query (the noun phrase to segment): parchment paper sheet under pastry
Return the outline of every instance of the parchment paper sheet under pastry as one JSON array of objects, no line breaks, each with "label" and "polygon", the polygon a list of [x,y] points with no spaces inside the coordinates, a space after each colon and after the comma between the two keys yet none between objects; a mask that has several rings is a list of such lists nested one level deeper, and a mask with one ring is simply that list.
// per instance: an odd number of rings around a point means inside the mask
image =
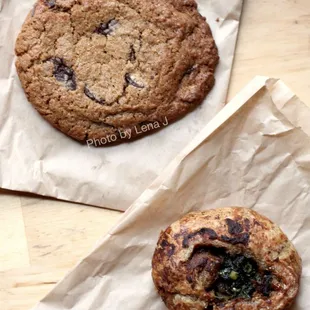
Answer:
[{"label": "parchment paper sheet under pastry", "polygon": [[294,243],[303,260],[303,273],[300,293],[293,310],[308,310],[310,306],[309,296],[310,292],[310,163],[310,109],[306,106],[280,81],[257,77],[244,88],[193,140],[171,163],[142,195],[133,204],[116,227],[101,241],[90,255],[84,259],[33,310],[62,310],[66,309],[79,310],[85,309],[94,310],[162,310],[166,309],[154,288],[151,276],[151,260],[160,231],[189,211],[228,206],[244,206],[252,208],[265,215],[277,223]]}]

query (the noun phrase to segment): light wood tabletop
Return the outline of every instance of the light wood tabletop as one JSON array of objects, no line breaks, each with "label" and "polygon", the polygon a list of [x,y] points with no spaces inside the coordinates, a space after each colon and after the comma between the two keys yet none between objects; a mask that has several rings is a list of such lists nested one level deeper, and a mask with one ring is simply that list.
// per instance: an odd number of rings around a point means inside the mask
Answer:
[{"label": "light wood tabletop", "polygon": [[[0,190],[0,310],[20,310],[29,309],[47,293],[63,276],[71,268],[94,247],[95,242],[104,235],[121,217],[121,213],[113,211],[38,197],[30,195]],[[232,97],[256,75],[263,75],[282,79],[306,104],[310,94],[310,0],[245,0],[244,8],[228,100]]]}]

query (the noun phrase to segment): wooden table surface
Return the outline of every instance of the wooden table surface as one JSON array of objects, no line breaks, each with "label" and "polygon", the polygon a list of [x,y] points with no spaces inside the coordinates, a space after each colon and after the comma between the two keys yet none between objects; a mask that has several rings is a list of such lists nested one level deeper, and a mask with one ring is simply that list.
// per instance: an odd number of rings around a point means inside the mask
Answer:
[{"label": "wooden table surface", "polygon": [[[86,255],[93,247],[96,241],[110,229],[120,219],[121,213],[107,210],[28,195],[0,190],[0,310],[20,310],[29,309],[47,293],[79,259]],[[256,75],[262,75],[281,78],[306,104],[310,94],[310,0],[244,0],[245,3],[232,78],[228,99],[233,97],[240,89]]]}]

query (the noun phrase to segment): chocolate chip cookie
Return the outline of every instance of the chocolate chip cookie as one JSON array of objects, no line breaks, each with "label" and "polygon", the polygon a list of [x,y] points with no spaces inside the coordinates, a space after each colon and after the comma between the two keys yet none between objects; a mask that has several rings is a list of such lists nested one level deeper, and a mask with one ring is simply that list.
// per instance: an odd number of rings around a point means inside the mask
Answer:
[{"label": "chocolate chip cookie", "polygon": [[16,66],[22,85],[29,100],[42,116],[62,132],[79,141],[100,141],[123,142],[134,137],[148,133],[183,116],[201,103],[214,84],[214,73],[218,60],[218,52],[209,27],[204,17],[200,16],[195,0],[39,0],[29,14],[17,39],[15,50],[17,57]]}]

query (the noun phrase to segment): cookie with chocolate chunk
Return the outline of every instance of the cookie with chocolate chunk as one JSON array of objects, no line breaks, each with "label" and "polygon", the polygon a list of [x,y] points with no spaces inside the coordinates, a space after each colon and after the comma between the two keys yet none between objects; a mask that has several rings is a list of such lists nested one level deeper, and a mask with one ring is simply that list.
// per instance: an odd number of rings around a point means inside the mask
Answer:
[{"label": "cookie with chocolate chunk", "polygon": [[39,0],[29,14],[17,39],[15,50],[17,57],[16,65],[18,74],[28,99],[43,117],[64,133],[79,141],[102,141],[123,142],[140,134],[143,135],[183,116],[201,103],[214,84],[214,73],[218,60],[218,52],[209,27],[204,17],[199,14],[196,1],[190,0]]}]

